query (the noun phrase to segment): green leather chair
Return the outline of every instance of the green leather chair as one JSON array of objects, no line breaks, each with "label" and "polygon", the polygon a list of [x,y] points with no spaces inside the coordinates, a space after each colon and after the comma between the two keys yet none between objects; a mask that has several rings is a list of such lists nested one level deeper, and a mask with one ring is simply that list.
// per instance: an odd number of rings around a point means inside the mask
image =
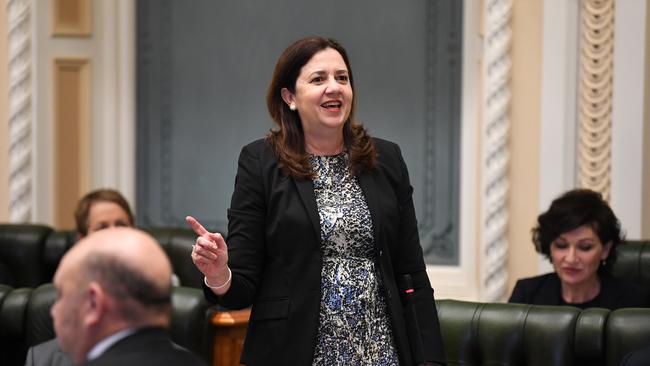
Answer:
[{"label": "green leather chair", "polygon": [[438,312],[448,365],[555,366],[583,365],[596,366],[617,366],[625,354],[650,343],[650,309],[622,309],[611,312],[606,309],[595,308],[583,310],[567,306],[546,306],[500,303],[481,303],[450,300],[436,300]]},{"label": "green leather chair", "polygon": [[650,241],[626,241],[617,246],[617,259],[612,268],[612,274],[614,277],[627,279],[642,286],[650,286]]},{"label": "green leather chair", "polygon": [[[56,292],[52,284],[44,284],[34,289],[26,288],[12,289],[7,286],[0,285],[0,366],[24,365],[27,349],[30,347],[55,337],[50,309],[56,298]],[[178,344],[190,350],[204,359],[208,364],[212,363],[214,328],[209,324],[214,310],[207,302],[201,290],[187,287],[174,287],[172,294],[172,316],[170,328],[171,339]]]},{"label": "green leather chair", "polygon": [[[54,274],[62,257],[74,244],[77,240],[77,232],[70,230],[54,230],[47,226],[26,224],[0,224],[0,262],[7,266],[10,272],[13,282],[9,285],[16,288],[25,287],[35,288],[39,285],[52,282]],[[151,234],[159,243],[166,253],[172,264],[173,271],[179,279],[182,286],[201,289],[203,277],[191,260],[192,245],[196,242],[196,234],[189,228],[169,228],[153,227],[143,229]]]}]

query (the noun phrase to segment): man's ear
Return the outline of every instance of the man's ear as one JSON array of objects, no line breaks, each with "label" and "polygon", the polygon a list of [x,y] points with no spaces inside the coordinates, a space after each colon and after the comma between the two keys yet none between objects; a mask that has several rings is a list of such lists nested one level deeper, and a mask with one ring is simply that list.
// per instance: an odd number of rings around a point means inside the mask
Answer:
[{"label": "man's ear", "polygon": [[293,104],[295,104],[295,98],[294,94],[290,92],[287,88],[282,88],[281,91],[281,95],[286,104],[290,106]]},{"label": "man's ear", "polygon": [[86,290],[86,311],[83,319],[86,326],[91,326],[100,322],[104,316],[108,299],[107,294],[97,282],[90,282]]}]

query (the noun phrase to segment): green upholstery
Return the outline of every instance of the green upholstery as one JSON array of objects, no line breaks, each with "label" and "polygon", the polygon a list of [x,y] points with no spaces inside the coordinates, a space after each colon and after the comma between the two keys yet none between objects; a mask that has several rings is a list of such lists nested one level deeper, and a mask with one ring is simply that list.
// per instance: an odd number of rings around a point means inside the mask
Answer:
[{"label": "green upholstery", "polygon": [[[50,309],[56,298],[56,292],[52,284],[44,284],[34,289],[26,288],[14,289],[8,292],[6,286],[0,286],[0,365],[6,366],[19,365],[24,365],[27,349],[32,346],[55,337]],[[214,335],[214,330],[209,321],[213,310],[204,298],[202,290],[186,287],[174,287],[172,294],[172,319],[170,327],[170,333],[173,341],[199,355],[210,365],[212,361],[212,342]]]},{"label": "green upholstery", "polygon": [[[533,306],[518,304],[479,303],[450,300],[438,300],[437,304],[442,333],[449,365],[567,365],[573,359],[573,333],[580,309],[565,307]],[[541,343],[545,347],[538,347]]]},{"label": "green upholstery", "polygon": [[26,310],[32,290],[28,288],[22,288],[13,290],[6,294],[0,306],[0,365],[24,365],[27,348],[25,340],[25,334],[24,327],[26,315]]},{"label": "green upholstery", "polygon": [[53,229],[42,225],[18,224],[4,224],[0,226],[0,260],[9,270],[14,283],[8,284],[14,287],[35,287],[45,282],[47,275],[43,261],[45,241]]},{"label": "green upholstery", "polygon": [[[77,232],[69,230],[57,231],[43,225],[15,224],[0,224],[0,262],[7,266],[14,283],[8,284],[15,288],[22,287],[34,288],[42,284],[51,283],[59,262],[67,250],[72,247],[77,240]],[[193,263],[190,256],[196,236],[190,228],[143,228],[157,240],[166,253],[172,264],[173,270],[180,280],[180,285],[200,289],[203,277]]]},{"label": "green upholstery", "polygon": [[605,355],[603,351],[605,348],[605,336],[603,331],[610,311],[606,309],[594,308],[582,310],[577,319],[575,331],[575,352],[579,357],[583,364],[589,365],[590,364],[596,365],[604,359]]},{"label": "green upholstery", "polygon": [[156,239],[165,251],[172,264],[173,271],[179,278],[182,286],[197,288],[202,288],[203,276],[191,260],[192,245],[195,243],[197,236],[190,228],[165,228],[155,227],[144,229],[148,232]]},{"label": "green upholstery", "polygon": [[611,312],[608,310],[595,308],[583,310],[566,306],[546,306],[500,303],[481,303],[452,300],[436,300],[438,312],[448,365],[554,366],[569,365],[617,366],[625,353],[650,343],[650,309],[622,309]]},{"label": "green upholstery", "polygon": [[629,309],[619,309],[611,312],[608,318],[604,335],[606,342],[605,346],[608,351],[606,355],[607,365],[618,365],[623,356],[629,352],[650,345],[650,311],[647,309]]},{"label": "green upholstery", "polygon": [[650,286],[650,241],[626,241],[617,247],[617,259],[612,268],[612,273],[614,277],[627,279],[643,286]]}]

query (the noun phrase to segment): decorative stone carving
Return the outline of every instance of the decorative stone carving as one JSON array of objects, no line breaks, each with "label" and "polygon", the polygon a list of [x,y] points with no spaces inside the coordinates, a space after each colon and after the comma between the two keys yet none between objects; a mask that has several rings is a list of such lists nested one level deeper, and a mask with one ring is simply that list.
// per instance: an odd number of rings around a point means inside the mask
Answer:
[{"label": "decorative stone carving", "polygon": [[611,133],[613,48],[614,12],[614,0],[582,0],[582,6],[580,67],[579,100],[579,150],[578,165],[579,185],[602,193],[604,198],[608,200],[610,196],[611,182],[610,176],[611,168]]},{"label": "decorative stone carving", "polygon": [[30,222],[32,210],[32,124],[31,57],[31,0],[8,0],[6,4],[7,8],[9,43],[8,51],[9,61],[9,200],[9,221],[14,222]]},{"label": "decorative stone carving", "polygon": [[485,26],[484,35],[484,75],[483,106],[484,116],[481,140],[482,140],[481,219],[480,272],[481,299],[488,301],[500,300],[506,290],[507,272],[507,253],[508,193],[509,189],[508,172],[509,157],[508,142],[510,121],[508,116],[511,97],[509,85],[511,69],[511,61],[509,53],[511,41],[510,21],[512,9],[511,0],[489,0],[485,2],[484,19]]}]

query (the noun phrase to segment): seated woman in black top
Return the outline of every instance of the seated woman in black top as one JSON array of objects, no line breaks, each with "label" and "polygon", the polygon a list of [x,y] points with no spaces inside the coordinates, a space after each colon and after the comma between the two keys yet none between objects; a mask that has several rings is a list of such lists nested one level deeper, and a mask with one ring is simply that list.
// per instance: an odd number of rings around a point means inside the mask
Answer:
[{"label": "seated woman in black top", "polygon": [[610,268],[615,259],[615,250],[622,240],[620,223],[607,203],[599,193],[585,189],[576,189],[567,192],[553,201],[548,211],[538,217],[538,224],[533,230],[533,241],[538,252],[547,256],[553,265],[555,272],[535,277],[518,280],[508,302],[542,305],[569,305],[581,308],[596,307],[606,308],[612,310],[625,307],[650,307],[650,293],[645,289],[632,283],[610,277]]}]

